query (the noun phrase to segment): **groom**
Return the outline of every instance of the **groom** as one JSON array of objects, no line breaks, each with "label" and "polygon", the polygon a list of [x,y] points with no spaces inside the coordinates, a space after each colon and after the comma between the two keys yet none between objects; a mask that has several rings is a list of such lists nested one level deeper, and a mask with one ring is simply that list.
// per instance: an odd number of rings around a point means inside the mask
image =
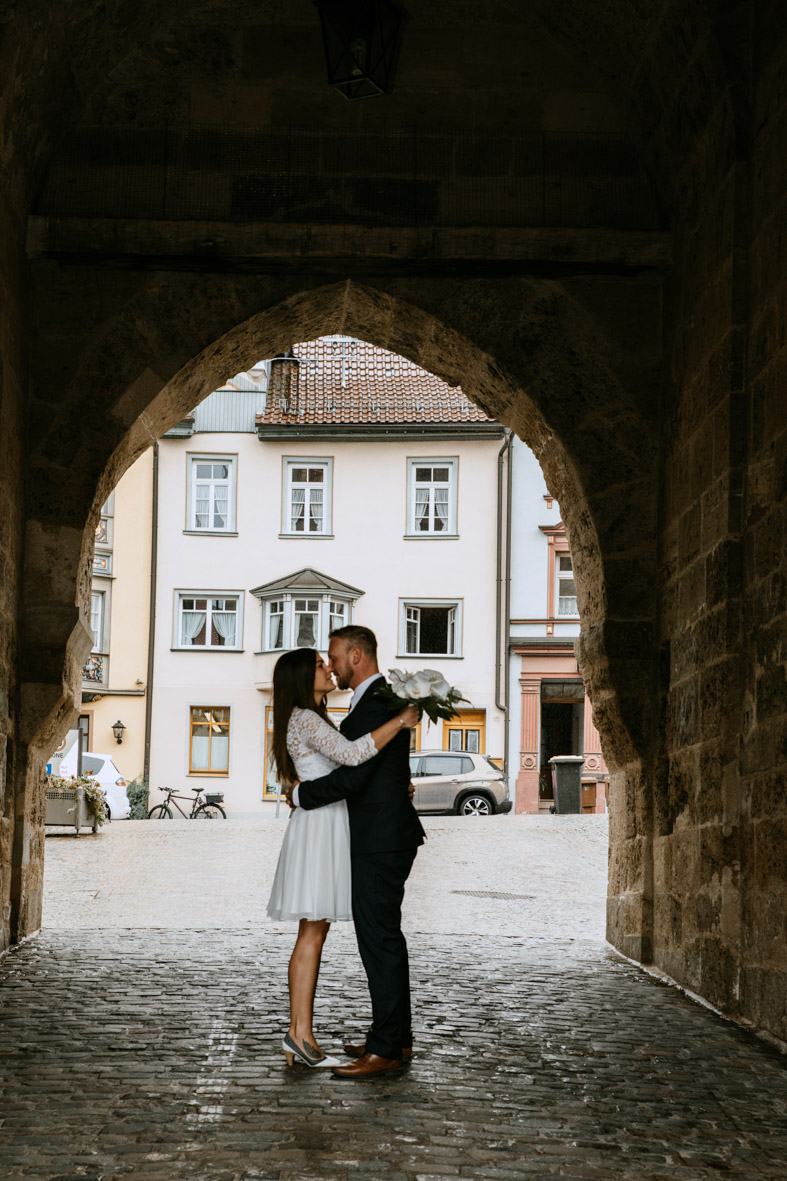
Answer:
[{"label": "groom", "polygon": [[[293,803],[309,811],[341,799],[347,799],[351,840],[353,915],[360,954],[366,971],[372,1006],[372,1024],[364,1045],[344,1047],[353,1062],[333,1070],[337,1076],[362,1079],[398,1068],[411,1053],[412,1041],[408,950],[400,925],[404,886],[425,835],[409,796],[409,731],[404,729],[370,761],[356,767],[338,767],[323,777],[298,784],[293,793]],[[353,741],[390,720],[391,709],[374,694],[375,683],[382,678],[377,662],[377,641],[369,628],[350,625],[331,632],[328,658],[339,688],[355,690],[340,732]]]}]

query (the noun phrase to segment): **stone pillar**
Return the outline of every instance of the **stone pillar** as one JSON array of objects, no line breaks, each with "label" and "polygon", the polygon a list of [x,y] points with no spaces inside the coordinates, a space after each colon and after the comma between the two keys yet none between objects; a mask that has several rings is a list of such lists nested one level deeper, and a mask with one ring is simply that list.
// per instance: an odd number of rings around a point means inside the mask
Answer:
[{"label": "stone pillar", "polygon": [[593,722],[592,707],[589,699],[586,694],[584,701],[583,751],[585,760],[584,769],[585,773],[606,773],[607,769],[601,751],[600,736]]},{"label": "stone pillar", "polygon": [[520,765],[516,783],[515,802],[515,813],[539,813],[539,762],[540,740],[540,678],[520,678],[521,694],[521,720]]}]

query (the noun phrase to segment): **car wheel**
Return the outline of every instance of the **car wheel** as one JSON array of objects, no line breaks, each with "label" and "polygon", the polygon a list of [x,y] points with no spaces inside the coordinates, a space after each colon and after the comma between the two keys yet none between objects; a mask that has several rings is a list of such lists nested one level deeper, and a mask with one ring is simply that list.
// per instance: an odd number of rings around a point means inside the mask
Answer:
[{"label": "car wheel", "polygon": [[457,814],[467,816],[474,815],[485,816],[493,814],[494,809],[492,803],[488,797],[481,793],[472,793],[461,798],[457,806]]}]

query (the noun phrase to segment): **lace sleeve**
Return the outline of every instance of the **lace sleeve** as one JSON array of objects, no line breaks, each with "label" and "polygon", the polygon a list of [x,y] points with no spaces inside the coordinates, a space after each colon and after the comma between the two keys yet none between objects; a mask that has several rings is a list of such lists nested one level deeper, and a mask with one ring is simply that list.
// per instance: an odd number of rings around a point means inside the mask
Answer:
[{"label": "lace sleeve", "polygon": [[305,746],[326,756],[338,764],[346,766],[357,766],[369,760],[378,753],[370,732],[352,742],[312,710],[299,710],[293,720],[299,733],[299,737]]}]

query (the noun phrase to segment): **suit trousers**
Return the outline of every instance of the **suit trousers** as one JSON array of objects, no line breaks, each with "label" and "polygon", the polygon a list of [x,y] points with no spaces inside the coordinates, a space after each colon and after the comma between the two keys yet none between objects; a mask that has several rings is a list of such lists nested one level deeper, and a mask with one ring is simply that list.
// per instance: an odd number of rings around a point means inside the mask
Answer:
[{"label": "suit trousers", "polygon": [[412,1046],[412,1028],[408,949],[401,927],[401,910],[405,884],[415,859],[417,848],[405,850],[352,855],[352,908],[358,946],[367,977],[372,1006],[372,1024],[366,1039],[366,1051],[390,1059],[401,1058],[402,1048]]}]

